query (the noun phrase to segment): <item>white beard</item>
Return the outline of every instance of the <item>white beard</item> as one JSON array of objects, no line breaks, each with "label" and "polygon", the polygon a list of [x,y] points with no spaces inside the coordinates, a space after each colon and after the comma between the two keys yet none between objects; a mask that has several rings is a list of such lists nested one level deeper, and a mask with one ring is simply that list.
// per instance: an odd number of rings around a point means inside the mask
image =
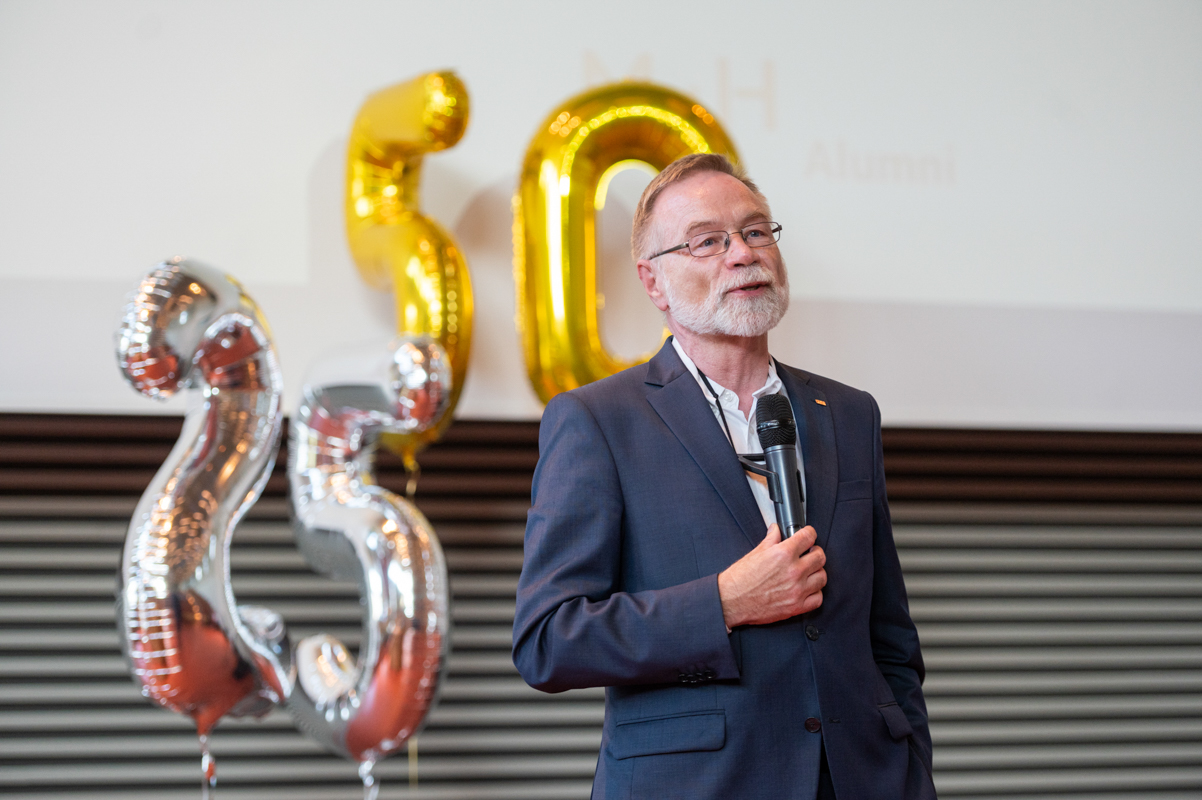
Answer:
[{"label": "white beard", "polygon": [[[782,279],[774,283],[771,271],[760,266],[740,270],[722,285],[713,287],[709,295],[701,302],[691,302],[677,296],[665,270],[661,270],[659,278],[669,305],[669,312],[676,323],[695,333],[703,335],[722,335],[742,337],[757,337],[765,334],[779,323],[789,307],[788,273],[782,268]],[[747,297],[727,294],[731,289],[754,282],[770,284],[761,296]]]}]

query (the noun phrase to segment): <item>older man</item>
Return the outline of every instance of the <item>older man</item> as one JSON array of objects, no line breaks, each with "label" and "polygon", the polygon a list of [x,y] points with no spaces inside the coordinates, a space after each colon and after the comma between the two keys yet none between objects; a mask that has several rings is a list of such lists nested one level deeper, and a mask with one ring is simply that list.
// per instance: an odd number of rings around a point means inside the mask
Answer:
[{"label": "older man", "polygon": [[[885,493],[877,405],[867,393],[778,363],[768,354],[767,335],[788,309],[788,280],[767,201],[752,181],[720,155],[693,155],[673,163],[650,183],[636,211],[632,241],[640,279],[674,336],[649,363],[554,398],[544,413],[514,630],[514,662],[531,686],[553,692],[589,686],[607,686],[604,732],[593,792],[595,798],[776,798],[870,800],[933,798],[930,739],[922,691],[923,667],[894,544]],[[753,424],[757,400],[767,394],[786,394],[796,416],[809,526],[782,541],[764,479],[743,470],[737,455],[761,451]]]}]

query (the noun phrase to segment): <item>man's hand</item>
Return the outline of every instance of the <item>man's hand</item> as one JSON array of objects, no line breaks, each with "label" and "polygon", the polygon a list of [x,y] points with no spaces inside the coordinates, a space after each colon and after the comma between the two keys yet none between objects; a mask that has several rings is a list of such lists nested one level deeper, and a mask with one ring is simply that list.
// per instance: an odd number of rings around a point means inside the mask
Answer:
[{"label": "man's hand", "polygon": [[813,527],[807,526],[782,543],[778,526],[773,524],[760,544],[749,553],[718,575],[718,585],[725,623],[728,628],[749,624],[766,624],[813,611],[822,604],[822,590],[826,583],[825,555],[821,548],[815,546],[816,532]]}]

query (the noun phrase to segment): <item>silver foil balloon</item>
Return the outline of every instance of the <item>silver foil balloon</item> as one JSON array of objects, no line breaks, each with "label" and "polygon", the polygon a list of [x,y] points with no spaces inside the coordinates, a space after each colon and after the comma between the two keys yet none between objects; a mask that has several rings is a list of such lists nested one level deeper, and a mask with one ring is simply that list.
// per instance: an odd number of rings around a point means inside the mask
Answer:
[{"label": "silver foil balloon", "polygon": [[358,582],[364,607],[363,635],[357,659],[336,639],[323,633],[305,638],[295,646],[296,681],[287,705],[301,728],[329,748],[364,765],[369,776],[371,764],[400,748],[419,730],[436,701],[449,644],[448,582],[444,557],[433,527],[410,501],[376,485],[373,476],[374,453],[381,433],[415,433],[437,424],[449,406],[452,379],[449,361],[441,346],[428,337],[405,337],[365,355],[346,352],[314,369],[305,389],[303,403],[292,422],[289,471],[295,511],[297,544],[312,566],[329,576]]},{"label": "silver foil balloon", "polygon": [[262,714],[288,695],[291,688],[289,654],[282,621],[266,608],[236,607],[229,576],[229,539],[242,516],[258,498],[273,468],[281,430],[281,375],[266,324],[257,305],[234,280],[217,269],[176,258],[159,265],[144,278],[126,307],[116,346],[122,372],[135,389],[148,397],[165,398],[188,386],[199,391],[201,402],[188,411],[180,439],[142,496],[129,526],[119,578],[118,627],[133,676],[145,696],[173,711],[192,716],[203,739],[222,715]]}]

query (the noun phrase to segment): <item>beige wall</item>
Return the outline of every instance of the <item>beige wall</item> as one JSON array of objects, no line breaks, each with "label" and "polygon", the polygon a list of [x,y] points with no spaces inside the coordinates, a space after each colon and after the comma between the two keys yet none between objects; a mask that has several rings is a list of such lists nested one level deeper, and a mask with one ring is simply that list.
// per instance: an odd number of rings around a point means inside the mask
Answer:
[{"label": "beige wall", "polygon": [[[0,410],[149,411],[158,408],[121,384],[111,343],[124,295],[153,261],[183,252],[241,277],[264,308],[276,335],[292,407],[308,363],[343,343],[386,338],[393,326],[390,299],[362,287],[346,252],[341,225],[342,161],[349,121],[368,92],[430,69],[454,67],[472,90],[473,120],[461,145],[426,161],[424,208],[453,230],[469,260],[477,296],[475,350],[460,413],[470,417],[536,418],[540,408],[526,383],[513,320],[509,198],[527,139],[552,106],[589,85],[631,74],[681,88],[716,110],[772,201],[792,279],[794,308],[772,341],[777,357],[873,391],[889,424],[1202,430],[1202,149],[1202,13],[1196,3],[817,4],[477,3],[37,3],[6,0],[0,14]],[[654,345],[658,324],[622,255],[623,217],[639,187],[631,182],[606,218],[605,329],[614,346],[630,354]]]}]

